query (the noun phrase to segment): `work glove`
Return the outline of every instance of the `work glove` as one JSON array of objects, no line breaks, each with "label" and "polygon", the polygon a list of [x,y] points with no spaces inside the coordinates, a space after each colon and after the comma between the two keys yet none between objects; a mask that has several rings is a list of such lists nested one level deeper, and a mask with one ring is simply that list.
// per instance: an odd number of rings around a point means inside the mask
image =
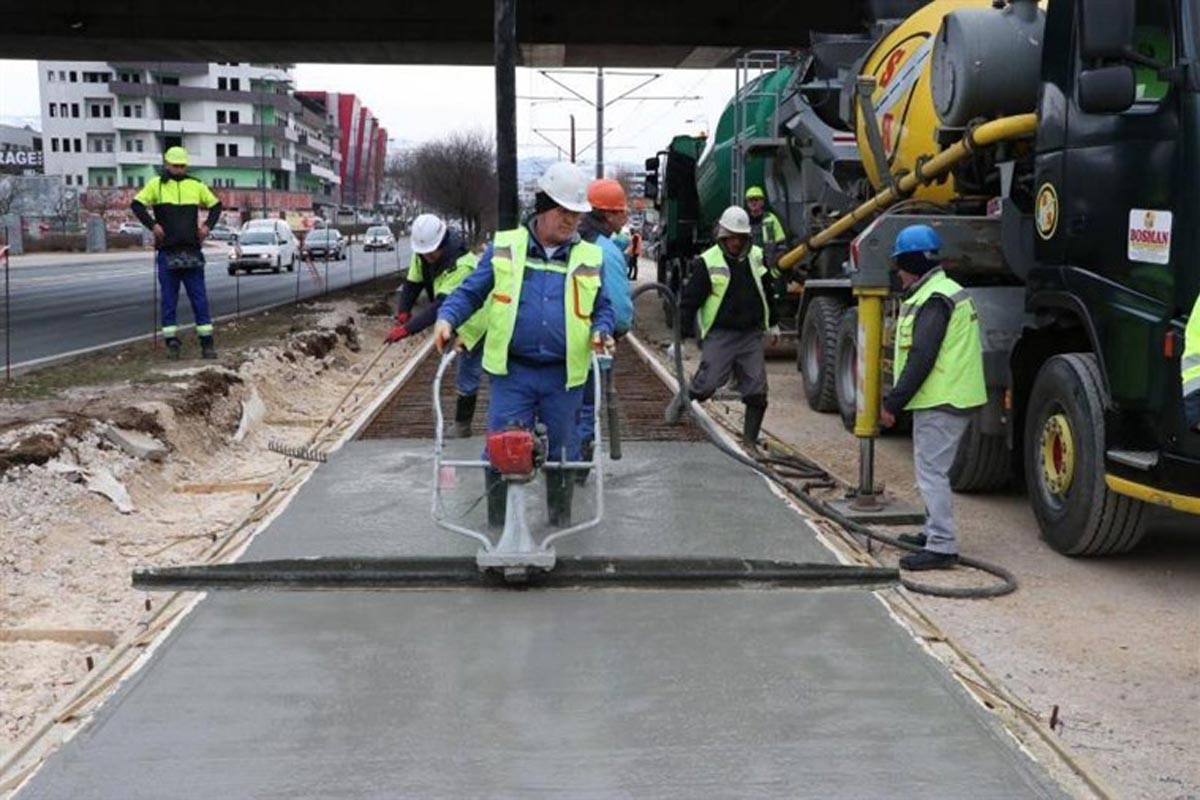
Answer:
[{"label": "work glove", "polygon": [[779,343],[781,336],[781,332],[778,325],[773,325],[768,328],[766,333],[770,346],[774,346]]},{"label": "work glove", "polygon": [[435,325],[434,334],[435,345],[439,353],[444,352],[446,346],[454,337],[454,331],[450,321],[443,319],[438,319]]},{"label": "work glove", "polygon": [[395,321],[397,325],[403,325],[408,322],[411,318],[411,313],[406,311],[399,311],[395,317]]},{"label": "work glove", "polygon": [[392,343],[397,342],[409,336],[410,332],[404,324],[397,324],[388,333],[385,340],[388,343]]},{"label": "work glove", "polygon": [[595,330],[592,335],[591,343],[593,352],[599,356],[611,356],[615,348],[615,341],[611,336]]}]

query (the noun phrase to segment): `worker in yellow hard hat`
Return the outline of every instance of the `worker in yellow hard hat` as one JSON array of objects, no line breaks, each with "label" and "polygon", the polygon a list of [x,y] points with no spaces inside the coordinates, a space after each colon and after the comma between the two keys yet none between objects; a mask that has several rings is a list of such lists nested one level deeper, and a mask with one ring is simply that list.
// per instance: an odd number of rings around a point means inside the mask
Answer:
[{"label": "worker in yellow hard hat", "polygon": [[768,209],[766,194],[761,186],[754,185],[747,189],[744,196],[746,210],[750,218],[752,234],[752,243],[762,249],[765,263],[774,273],[777,258],[786,249],[787,239],[787,232],[776,214]]},{"label": "worker in yellow hard hat", "polygon": [[[192,307],[203,358],[217,358],[205,284],[205,261],[201,245],[220,218],[223,205],[205,183],[187,173],[188,153],[182,146],[172,146],[164,154],[165,167],[161,174],[152,178],[137,194],[130,207],[140,222],[153,232],[156,249],[156,265],[161,292],[161,325],[169,359],[179,359],[182,347],[177,335],[176,314],[180,284],[186,291]],[[197,216],[200,209],[207,209],[206,221],[198,225]]]}]

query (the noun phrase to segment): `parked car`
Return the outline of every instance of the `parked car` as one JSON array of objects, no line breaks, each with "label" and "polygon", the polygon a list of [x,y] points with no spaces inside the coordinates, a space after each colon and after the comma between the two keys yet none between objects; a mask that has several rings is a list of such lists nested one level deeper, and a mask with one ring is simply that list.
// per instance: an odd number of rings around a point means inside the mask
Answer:
[{"label": "parked car", "polygon": [[297,241],[285,223],[279,222],[282,227],[261,225],[254,227],[245,226],[231,250],[228,266],[228,275],[236,275],[240,270],[248,273],[258,269],[268,269],[277,274],[285,267],[289,272],[294,269],[297,257]]},{"label": "parked car", "polygon": [[364,238],[363,247],[364,251],[381,250],[391,251],[395,249],[396,241],[390,230],[385,226],[380,225],[371,227],[366,230]]},{"label": "parked car", "polygon": [[231,241],[237,237],[236,232],[231,228],[223,224],[218,224],[210,230],[209,238],[215,241]]},{"label": "parked car", "polygon": [[338,230],[333,228],[323,228],[309,231],[305,238],[302,253],[305,258],[320,259],[330,258],[338,261],[345,257],[345,241]]},{"label": "parked car", "polygon": [[135,222],[125,222],[120,225],[117,231],[118,234],[125,235],[129,235],[142,236],[145,229],[142,224]]}]

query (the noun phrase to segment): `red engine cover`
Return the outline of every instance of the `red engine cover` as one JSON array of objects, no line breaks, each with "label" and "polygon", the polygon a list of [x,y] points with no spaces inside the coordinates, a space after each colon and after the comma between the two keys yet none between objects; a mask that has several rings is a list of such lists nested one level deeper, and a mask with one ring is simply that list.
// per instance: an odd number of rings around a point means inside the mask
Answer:
[{"label": "red engine cover", "polygon": [[530,431],[515,429],[487,434],[487,451],[488,459],[494,469],[505,475],[528,475],[534,472],[534,461],[535,443],[533,435]]}]

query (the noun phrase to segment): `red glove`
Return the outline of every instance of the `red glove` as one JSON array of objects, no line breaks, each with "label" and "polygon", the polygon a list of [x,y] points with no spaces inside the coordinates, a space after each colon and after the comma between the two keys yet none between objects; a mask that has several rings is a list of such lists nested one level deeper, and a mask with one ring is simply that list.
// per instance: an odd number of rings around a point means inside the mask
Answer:
[{"label": "red glove", "polygon": [[402,325],[408,322],[411,318],[411,314],[405,311],[401,311],[396,314],[395,320],[397,325]]},{"label": "red glove", "polygon": [[388,343],[393,343],[401,340],[409,336],[411,334],[403,324],[397,324],[388,333],[385,340]]}]

